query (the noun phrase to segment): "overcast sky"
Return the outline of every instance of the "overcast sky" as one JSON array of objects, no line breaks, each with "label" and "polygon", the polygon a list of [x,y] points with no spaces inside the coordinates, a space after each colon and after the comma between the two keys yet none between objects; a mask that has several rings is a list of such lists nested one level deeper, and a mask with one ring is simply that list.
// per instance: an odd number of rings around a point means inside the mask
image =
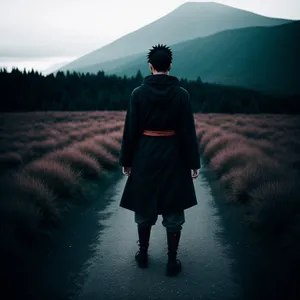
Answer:
[{"label": "overcast sky", "polygon": [[[39,61],[49,65],[60,61],[72,59],[92,51],[167,14],[186,1],[182,0],[56,0],[0,0],[0,65],[5,61],[7,65],[13,61],[21,65],[27,62]],[[300,19],[300,0],[221,0],[216,2],[247,10],[267,16],[294,19]],[[199,0],[193,2],[208,2]]]}]

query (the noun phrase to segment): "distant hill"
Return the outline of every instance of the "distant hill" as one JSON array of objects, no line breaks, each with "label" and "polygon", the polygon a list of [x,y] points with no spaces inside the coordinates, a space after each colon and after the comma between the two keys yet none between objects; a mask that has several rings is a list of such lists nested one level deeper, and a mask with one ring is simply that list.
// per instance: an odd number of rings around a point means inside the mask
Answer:
[{"label": "distant hill", "polygon": [[62,63],[57,63],[52,65],[48,68],[42,71],[43,74],[46,75],[50,74],[54,72],[60,68],[66,65],[69,62],[60,62]]},{"label": "distant hill", "polygon": [[[196,79],[199,75],[203,81],[207,82],[246,87],[262,91],[288,94],[291,93],[300,93],[300,38],[300,21],[268,28],[262,27],[246,28],[242,29],[225,31],[205,38],[200,38],[177,44],[171,47],[174,52],[174,58],[173,67],[171,73],[176,76],[189,79]],[[135,56],[116,61],[111,61],[108,63],[87,68],[83,71],[95,72],[100,69],[112,74],[134,76],[140,68],[143,75],[148,75],[149,71],[146,59],[146,52]]]},{"label": "distant hill", "polygon": [[290,22],[289,20],[270,18],[259,15],[246,11],[211,2],[200,3],[198,2],[189,2],[182,5],[167,15],[141,28],[134,32],[128,34],[109,44],[70,63],[59,70],[63,71],[68,70],[76,70],[107,61],[116,59],[143,52],[147,50],[156,43],[171,44],[178,43],[199,37],[203,37],[211,35],[224,30],[257,26],[273,26]]}]

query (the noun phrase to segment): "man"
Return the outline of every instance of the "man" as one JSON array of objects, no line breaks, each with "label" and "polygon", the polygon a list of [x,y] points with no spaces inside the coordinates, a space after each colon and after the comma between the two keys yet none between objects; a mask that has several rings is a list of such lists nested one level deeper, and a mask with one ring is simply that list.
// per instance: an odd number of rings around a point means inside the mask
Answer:
[{"label": "man", "polygon": [[148,250],[151,227],[156,223],[158,214],[164,218],[162,223],[167,232],[168,260],[166,271],[166,276],[176,276],[181,270],[181,263],[177,258],[177,252],[182,226],[185,221],[184,210],[197,204],[193,181],[199,175],[200,157],[189,93],[181,87],[177,78],[169,75],[172,64],[172,51],[166,45],[157,45],[152,48],[148,55],[149,68],[152,74],[145,78],[142,85],[133,90],[126,116],[119,163],[123,168],[123,173],[128,177],[121,200],[120,206],[135,212],[135,221],[138,227],[139,249],[135,257],[139,267],[144,268],[148,267]]}]

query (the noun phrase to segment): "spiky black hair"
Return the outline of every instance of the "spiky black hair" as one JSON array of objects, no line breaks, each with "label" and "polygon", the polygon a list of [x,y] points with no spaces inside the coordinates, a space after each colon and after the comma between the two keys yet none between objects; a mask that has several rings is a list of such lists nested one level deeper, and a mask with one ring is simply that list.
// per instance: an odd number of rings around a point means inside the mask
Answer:
[{"label": "spiky black hair", "polygon": [[147,58],[148,58],[148,63],[151,63],[156,71],[160,72],[164,72],[168,71],[173,58],[173,54],[170,48],[166,45],[159,44],[155,46],[153,46],[151,50],[150,48]]}]

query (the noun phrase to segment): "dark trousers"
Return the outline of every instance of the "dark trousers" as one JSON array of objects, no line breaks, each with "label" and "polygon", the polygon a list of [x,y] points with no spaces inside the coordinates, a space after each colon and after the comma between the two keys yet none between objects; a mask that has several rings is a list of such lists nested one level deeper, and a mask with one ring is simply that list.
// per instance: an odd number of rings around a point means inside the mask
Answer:
[{"label": "dark trousers", "polygon": [[[182,226],[185,222],[185,218],[184,211],[182,211],[182,212],[170,214],[163,214],[162,217],[163,219],[162,224],[166,229],[169,232],[177,232],[182,230]],[[157,219],[159,215],[155,215],[150,217],[144,217],[137,213],[135,213],[135,222],[139,225],[137,226],[146,227],[150,227],[156,224]]]}]

